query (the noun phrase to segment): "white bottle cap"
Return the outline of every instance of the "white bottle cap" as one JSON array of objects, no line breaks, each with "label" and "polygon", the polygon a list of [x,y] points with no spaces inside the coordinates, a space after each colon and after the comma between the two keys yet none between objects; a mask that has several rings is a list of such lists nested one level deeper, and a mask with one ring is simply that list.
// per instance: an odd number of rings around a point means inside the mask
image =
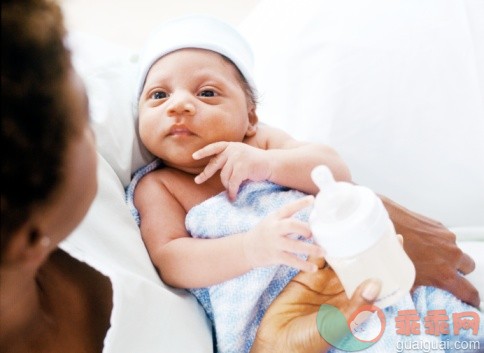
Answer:
[{"label": "white bottle cap", "polygon": [[391,224],[388,214],[381,201],[373,191],[368,188],[345,182],[336,182],[327,166],[318,166],[312,172],[311,177],[320,190],[316,198],[313,209],[310,215],[309,221],[315,242],[325,249],[328,257],[347,257],[356,255],[364,251],[376,243],[385,232]]}]

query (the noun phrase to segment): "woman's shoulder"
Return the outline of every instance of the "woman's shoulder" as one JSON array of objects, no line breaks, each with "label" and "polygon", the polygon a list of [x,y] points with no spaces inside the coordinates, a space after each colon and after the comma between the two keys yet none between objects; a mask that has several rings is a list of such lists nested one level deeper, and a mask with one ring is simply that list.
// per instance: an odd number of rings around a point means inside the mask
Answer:
[{"label": "woman's shoulder", "polygon": [[[79,346],[85,347],[89,351],[98,351],[102,350],[104,338],[109,330],[111,315],[113,308],[113,287],[109,278],[87,264],[75,258],[65,251],[58,249],[51,254],[48,260],[39,270],[38,283],[42,286],[44,294],[55,298],[56,305],[51,305],[52,314],[58,318],[58,323],[62,336],[56,340],[56,347]],[[42,277],[49,277],[48,281],[42,281]],[[53,347],[54,351],[58,348]]]}]

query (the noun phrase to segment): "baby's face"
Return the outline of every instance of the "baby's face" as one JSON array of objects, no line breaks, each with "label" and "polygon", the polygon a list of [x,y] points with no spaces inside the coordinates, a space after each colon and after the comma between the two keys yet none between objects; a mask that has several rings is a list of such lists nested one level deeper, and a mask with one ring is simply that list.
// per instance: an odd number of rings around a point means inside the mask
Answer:
[{"label": "baby's face", "polygon": [[206,164],[207,160],[196,161],[191,157],[194,152],[210,143],[221,141],[233,141],[242,142],[251,124],[256,122],[255,114],[238,79],[237,69],[218,54],[207,50],[197,49],[183,49],[171,53],[158,60],[149,70],[139,103],[139,129],[142,142],[152,153],[162,159],[168,165],[192,173],[199,173]]}]

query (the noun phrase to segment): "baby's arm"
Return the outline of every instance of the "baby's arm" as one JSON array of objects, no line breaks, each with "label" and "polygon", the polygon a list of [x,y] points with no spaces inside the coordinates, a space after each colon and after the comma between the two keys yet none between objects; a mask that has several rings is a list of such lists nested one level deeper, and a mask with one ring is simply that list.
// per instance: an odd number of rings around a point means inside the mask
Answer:
[{"label": "baby's arm", "polygon": [[197,288],[215,284],[242,274],[250,270],[250,265],[241,252],[242,244],[242,239],[241,235],[211,240],[197,239],[190,237],[185,227],[186,210],[183,206],[183,200],[178,200],[176,196],[183,196],[183,182],[178,185],[181,190],[172,190],[163,182],[162,171],[155,171],[142,178],[136,189],[134,201],[141,217],[141,234],[150,256],[162,279],[166,284],[180,288]]},{"label": "baby's arm", "polygon": [[220,170],[220,178],[233,200],[241,183],[245,180],[259,181],[266,180],[311,194],[316,194],[319,190],[310,178],[310,173],[315,166],[323,164],[329,167],[336,180],[350,181],[351,177],[348,167],[334,150],[326,145],[302,142],[296,140],[281,130],[264,125],[259,125],[256,136],[248,138],[242,143],[222,141],[210,144],[193,154],[194,159],[212,158],[202,173],[195,178],[196,183],[203,183]]},{"label": "baby's arm", "polygon": [[260,125],[257,137],[262,139],[262,143],[266,143],[266,149],[270,157],[271,162],[271,174],[270,181],[278,184],[297,189],[310,194],[315,194],[320,190],[314,184],[310,177],[311,171],[318,165],[326,165],[331,171],[335,179],[339,181],[350,181],[351,177],[349,169],[345,163],[334,149],[326,145],[299,141],[294,139],[284,131],[264,125]]},{"label": "baby's arm", "polygon": [[141,217],[141,233],[151,259],[165,283],[178,288],[194,288],[210,286],[239,276],[256,267],[283,263],[307,271],[315,271],[313,264],[300,259],[290,252],[296,252],[319,257],[321,249],[314,245],[287,238],[287,234],[297,233],[309,237],[310,231],[306,224],[291,218],[294,213],[311,204],[311,199],[302,199],[283,208],[267,218],[249,232],[216,239],[196,239],[189,236],[184,223],[186,214],[183,198],[191,196],[185,194],[193,192],[194,188],[183,188],[183,182],[169,186],[161,178],[162,171],[155,171],[144,177],[136,188],[135,203]]}]

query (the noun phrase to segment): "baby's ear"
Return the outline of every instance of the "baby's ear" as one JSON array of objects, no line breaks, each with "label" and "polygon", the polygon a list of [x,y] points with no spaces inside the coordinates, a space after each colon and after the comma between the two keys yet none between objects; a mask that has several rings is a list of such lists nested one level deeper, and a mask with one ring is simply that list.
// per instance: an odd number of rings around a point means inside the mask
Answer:
[{"label": "baby's ear", "polygon": [[258,120],[258,116],[257,116],[255,107],[250,107],[249,110],[248,115],[249,123],[245,136],[247,137],[251,137],[255,135],[257,131]]}]

